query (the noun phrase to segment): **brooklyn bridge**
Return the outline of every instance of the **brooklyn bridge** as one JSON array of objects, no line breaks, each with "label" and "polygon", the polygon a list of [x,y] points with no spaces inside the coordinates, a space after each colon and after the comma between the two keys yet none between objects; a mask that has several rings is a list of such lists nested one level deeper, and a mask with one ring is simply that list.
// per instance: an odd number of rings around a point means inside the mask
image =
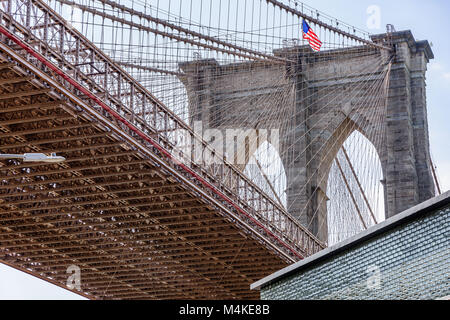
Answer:
[{"label": "brooklyn bridge", "polygon": [[[390,27],[385,34],[372,35],[295,1],[255,0],[173,0],[169,1],[55,0],[0,0],[0,262],[92,299],[252,299],[260,297],[249,285],[274,272],[344,240],[441,193],[430,154],[426,101],[426,66],[434,56],[428,41],[416,41],[411,31],[397,31]],[[322,42],[319,52],[302,35],[302,22],[306,20]],[[69,270],[76,268],[81,273],[81,282],[68,287]]]}]

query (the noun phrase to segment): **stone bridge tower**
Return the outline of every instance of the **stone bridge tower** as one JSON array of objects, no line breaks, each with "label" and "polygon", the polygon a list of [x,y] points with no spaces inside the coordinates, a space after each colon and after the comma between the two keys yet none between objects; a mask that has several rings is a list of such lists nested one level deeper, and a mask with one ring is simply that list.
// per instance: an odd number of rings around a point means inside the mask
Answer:
[{"label": "stone bridge tower", "polygon": [[[312,54],[308,47],[296,47],[280,50],[274,53],[298,62],[291,66],[264,65],[254,62],[226,65],[220,65],[216,60],[201,60],[185,63],[180,66],[186,75],[182,80],[187,90],[191,122],[201,121],[204,127],[222,129],[235,127],[238,122],[241,127],[259,129],[281,128],[279,152],[288,178],[287,200],[290,213],[297,218],[322,240],[327,241],[326,189],[329,171],[333,160],[344,142],[354,130],[358,130],[370,140],[377,150],[382,166],[384,176],[386,217],[390,217],[434,196],[435,190],[431,172],[426,101],[426,67],[433,54],[427,41],[416,41],[410,31],[373,36],[373,41],[391,45],[394,49],[392,53],[368,54],[358,54],[362,47],[349,48]],[[381,107],[370,100],[370,76],[375,81],[387,65],[380,65],[379,55],[389,55],[393,58],[390,73],[387,102],[382,118],[374,110]],[[258,139],[256,144],[236,146],[246,149],[246,161],[264,139]],[[281,117],[273,112],[264,112],[267,108],[276,109],[277,104],[280,110],[288,108],[287,116]],[[276,95],[277,91],[286,93],[282,100]],[[221,104],[226,105],[226,110],[221,110]],[[380,66],[376,71],[373,66]]]}]

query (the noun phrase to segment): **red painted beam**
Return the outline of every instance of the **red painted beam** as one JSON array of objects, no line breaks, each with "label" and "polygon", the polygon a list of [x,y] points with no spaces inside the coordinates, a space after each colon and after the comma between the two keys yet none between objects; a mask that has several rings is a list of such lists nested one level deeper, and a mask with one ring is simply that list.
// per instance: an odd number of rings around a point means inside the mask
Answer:
[{"label": "red painted beam", "polygon": [[87,89],[56,66],[39,53],[29,46],[19,38],[12,34],[4,27],[0,25],[0,32],[42,63],[50,69],[68,82],[113,116],[114,118],[122,123],[142,138],[153,146],[170,160],[191,175],[207,188],[214,192],[218,196],[233,207],[240,213],[249,219],[271,237],[297,257],[302,260],[304,257],[282,240],[274,234],[263,225],[236,204],[229,198],[191,169],[176,159],[171,154],[155,141],[140,130],[107,105]]}]

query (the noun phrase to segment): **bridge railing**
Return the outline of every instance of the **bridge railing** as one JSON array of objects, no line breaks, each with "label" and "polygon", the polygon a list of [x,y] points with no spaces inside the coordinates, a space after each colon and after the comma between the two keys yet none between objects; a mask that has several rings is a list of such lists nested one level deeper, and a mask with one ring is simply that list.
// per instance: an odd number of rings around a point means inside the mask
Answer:
[{"label": "bridge railing", "polygon": [[[145,141],[143,143],[168,162],[175,169],[179,172],[184,168],[184,175],[240,217],[268,239],[274,242],[292,257],[307,256],[317,252],[324,248],[323,244],[283,208],[267,195],[238,169],[217,153],[181,119],[87,39],[41,0],[8,0],[0,2],[0,22],[13,35],[91,93],[97,98],[97,102],[87,96],[85,92],[67,81],[67,77],[63,77],[53,74],[60,84],[107,117],[118,124],[125,131],[130,129],[117,121],[98,106],[98,99],[162,148],[156,148]],[[48,72],[48,66],[25,50],[17,50],[21,56],[44,72]],[[141,137],[134,132],[130,132],[131,136],[142,141]],[[6,37],[2,37],[3,42],[9,41]]]}]

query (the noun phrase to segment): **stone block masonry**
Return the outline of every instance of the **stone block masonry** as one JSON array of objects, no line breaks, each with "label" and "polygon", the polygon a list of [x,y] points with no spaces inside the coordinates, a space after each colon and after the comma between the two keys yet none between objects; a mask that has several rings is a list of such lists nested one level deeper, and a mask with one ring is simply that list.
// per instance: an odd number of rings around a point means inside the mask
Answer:
[{"label": "stone block masonry", "polygon": [[[326,242],[328,238],[327,213],[327,180],[332,162],[343,143],[354,130],[358,130],[371,141],[378,153],[384,176],[383,183],[385,187],[385,217],[389,218],[435,195],[430,159],[426,102],[426,67],[433,54],[427,41],[416,41],[410,31],[373,36],[373,41],[385,44],[388,38],[394,52],[373,52],[364,46],[312,53],[308,47],[296,47],[280,49],[274,53],[296,61],[295,66],[271,65],[251,62],[221,65],[215,60],[201,60],[184,63],[180,65],[185,74],[182,80],[187,90],[191,124],[201,120],[204,127],[211,128],[267,129],[280,128],[280,154],[287,178],[287,206],[291,215],[295,217],[321,240]],[[378,104],[371,89],[372,81],[379,81],[384,66],[380,61],[388,61],[392,54],[392,62],[386,104]],[[258,145],[249,146],[244,143],[235,147],[245,149],[245,159],[249,159]],[[238,163],[239,168],[245,169],[246,163]],[[261,138],[256,144],[265,142]]]}]

